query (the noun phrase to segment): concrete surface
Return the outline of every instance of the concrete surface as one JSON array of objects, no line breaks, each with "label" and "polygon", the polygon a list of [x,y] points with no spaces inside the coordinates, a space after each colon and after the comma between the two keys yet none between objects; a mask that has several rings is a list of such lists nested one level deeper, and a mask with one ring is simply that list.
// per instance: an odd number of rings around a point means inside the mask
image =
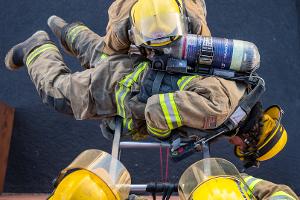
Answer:
[{"label": "concrete surface", "polygon": [[[0,99],[16,108],[15,122],[5,187],[5,192],[51,192],[51,181],[74,157],[82,151],[89,148],[97,148],[110,151],[110,143],[101,136],[97,121],[76,121],[71,117],[56,112],[42,103],[24,68],[14,73],[6,70],[3,63],[5,54],[11,46],[25,39],[37,30],[42,29],[50,32],[46,24],[47,18],[55,13],[70,22],[79,20],[101,35],[105,34],[105,28],[107,21],[107,9],[112,1],[106,0],[91,0],[87,1],[73,0],[28,0],[24,1],[14,0],[7,1],[1,0],[0,25],[1,29],[0,40],[0,86]],[[300,101],[299,38],[299,13],[300,2],[296,0],[245,0],[241,1],[233,0],[207,0],[208,16],[208,22],[214,36],[241,39],[254,42],[260,50],[262,64],[259,72],[265,79],[267,86],[267,91],[262,99],[265,107],[275,103],[281,105],[285,111],[283,122],[289,134],[289,141],[284,151],[277,157],[262,164],[259,169],[251,169],[249,173],[275,182],[289,185],[300,195],[300,176],[298,171],[300,167],[300,154],[298,142],[300,141],[299,126]],[[144,151],[126,150],[123,154],[122,160],[129,170],[135,183],[142,183],[159,179],[159,150]],[[212,155],[217,156],[222,156],[238,164],[237,160],[233,155],[232,147],[227,142],[221,141],[212,146]],[[175,181],[187,166],[201,158],[201,155],[195,155],[178,164],[170,163],[170,180]],[[73,71],[82,70],[75,60],[65,55],[65,60]]]}]

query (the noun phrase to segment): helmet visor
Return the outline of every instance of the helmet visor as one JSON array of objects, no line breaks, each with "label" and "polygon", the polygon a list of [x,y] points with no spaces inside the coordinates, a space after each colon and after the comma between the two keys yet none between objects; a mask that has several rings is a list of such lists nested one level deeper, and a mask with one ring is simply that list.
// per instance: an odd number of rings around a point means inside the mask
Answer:
[{"label": "helmet visor", "polygon": [[151,16],[142,19],[138,21],[133,21],[133,25],[131,30],[133,35],[133,39],[135,43],[135,45],[139,46],[142,44],[150,46],[161,46],[166,45],[172,42],[174,38],[184,35],[186,32],[184,20],[180,13],[174,13],[164,13]]},{"label": "helmet visor", "polygon": [[67,171],[74,169],[84,169],[89,171],[93,173],[106,183],[107,185],[114,193],[117,196],[121,199],[127,199],[129,194],[130,189],[131,179],[129,173],[122,163],[118,160],[114,158],[109,154],[101,150],[91,149],[92,150],[87,150],[83,152],[75,158],[71,164],[61,172],[61,176],[67,173]]},{"label": "helmet visor", "polygon": [[179,181],[178,190],[181,199],[185,200],[189,200],[194,190],[201,184],[215,177],[228,177],[237,180],[245,187],[246,185],[235,166],[230,162],[224,159],[218,158],[208,158],[199,161],[193,164],[188,168],[185,171],[182,175]]}]

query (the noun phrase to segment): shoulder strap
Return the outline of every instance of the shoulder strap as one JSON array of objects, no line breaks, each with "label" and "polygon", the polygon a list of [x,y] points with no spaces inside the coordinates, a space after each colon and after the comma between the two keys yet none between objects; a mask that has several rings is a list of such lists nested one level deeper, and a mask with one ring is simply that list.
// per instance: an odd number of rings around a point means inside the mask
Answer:
[{"label": "shoulder strap", "polygon": [[152,94],[158,94],[162,83],[162,81],[165,75],[165,72],[161,71],[157,71],[156,77],[155,78],[153,82],[152,89]]}]

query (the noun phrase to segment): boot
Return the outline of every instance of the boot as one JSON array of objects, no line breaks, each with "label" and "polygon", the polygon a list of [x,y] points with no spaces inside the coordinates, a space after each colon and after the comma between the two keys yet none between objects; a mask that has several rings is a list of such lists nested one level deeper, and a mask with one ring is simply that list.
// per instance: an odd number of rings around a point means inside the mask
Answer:
[{"label": "boot", "polygon": [[74,56],[74,54],[70,48],[66,38],[69,30],[71,28],[75,25],[78,25],[78,23],[74,23],[68,24],[66,21],[59,17],[54,15],[53,15],[48,18],[47,23],[49,27],[59,41],[61,46],[64,50],[65,52],[71,56]]},{"label": "boot", "polygon": [[51,43],[50,39],[48,35],[45,31],[38,31],[35,33],[30,37],[26,40],[12,47],[6,55],[5,60],[5,64],[8,70],[16,70],[25,65],[25,60],[27,55],[35,48],[47,43]]},{"label": "boot", "polygon": [[65,26],[69,24],[61,18],[57,16],[53,15],[52,16],[48,18],[47,23],[49,27],[54,34],[59,40],[60,41],[62,41],[62,37],[64,29]]}]

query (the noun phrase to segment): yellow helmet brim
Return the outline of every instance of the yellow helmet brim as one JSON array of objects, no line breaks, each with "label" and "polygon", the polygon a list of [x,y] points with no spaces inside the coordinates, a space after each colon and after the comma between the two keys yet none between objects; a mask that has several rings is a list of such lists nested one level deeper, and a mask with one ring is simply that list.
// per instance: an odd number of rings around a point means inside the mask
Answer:
[{"label": "yellow helmet brim", "polygon": [[94,174],[86,170],[78,170],[69,174],[60,182],[58,186],[54,192],[49,198],[49,200],[80,200],[84,199],[95,200],[119,200],[120,198],[116,196],[109,186],[104,181]]},{"label": "yellow helmet brim", "polygon": [[214,177],[204,182],[196,188],[193,192],[191,196],[193,200],[229,200],[227,199],[234,200],[250,200],[250,198],[246,191],[244,189],[243,185],[239,180],[234,178],[235,177]]}]

